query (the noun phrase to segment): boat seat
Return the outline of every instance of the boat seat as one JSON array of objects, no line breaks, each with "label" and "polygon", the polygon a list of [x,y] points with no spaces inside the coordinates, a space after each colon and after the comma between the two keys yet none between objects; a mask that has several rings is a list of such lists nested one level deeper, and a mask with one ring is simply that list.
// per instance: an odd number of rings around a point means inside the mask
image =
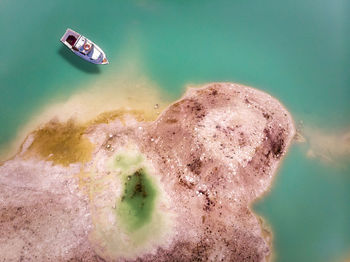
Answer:
[{"label": "boat seat", "polygon": [[68,43],[72,46],[74,46],[75,42],[76,44],[77,38],[75,36],[71,35],[69,35],[66,40],[67,44]]}]

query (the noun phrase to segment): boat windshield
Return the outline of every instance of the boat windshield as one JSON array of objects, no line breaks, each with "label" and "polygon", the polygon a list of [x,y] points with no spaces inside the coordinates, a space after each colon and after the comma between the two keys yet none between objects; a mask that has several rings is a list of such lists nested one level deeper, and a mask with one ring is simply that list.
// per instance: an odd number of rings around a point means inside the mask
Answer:
[{"label": "boat windshield", "polygon": [[69,35],[66,40],[72,47],[75,43],[77,39],[75,36],[71,35]]}]

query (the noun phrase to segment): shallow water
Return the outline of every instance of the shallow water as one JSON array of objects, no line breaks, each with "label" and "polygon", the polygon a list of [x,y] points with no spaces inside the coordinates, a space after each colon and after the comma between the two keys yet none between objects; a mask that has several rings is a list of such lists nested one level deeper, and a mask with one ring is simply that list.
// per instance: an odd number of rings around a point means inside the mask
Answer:
[{"label": "shallow water", "polygon": [[[129,62],[136,65],[140,74],[176,99],[182,94],[186,85],[217,81],[233,81],[256,87],[276,96],[290,110],[296,121],[303,120],[305,126],[314,126],[333,135],[349,127],[350,100],[350,48],[350,30],[349,5],[345,0],[251,1],[148,1],[144,0],[122,1],[46,1],[17,1],[1,0],[0,5],[0,33],[3,39],[0,63],[0,143],[4,149],[23,126],[47,104],[65,100],[76,92],[87,90],[96,82],[108,82],[114,74],[122,73]],[[333,162],[325,163],[320,159],[306,157],[308,143],[294,145],[279,172],[275,185],[270,193],[255,205],[255,210],[267,220],[275,234],[274,245],[277,261],[337,261],[350,252],[350,173],[349,160],[337,165],[338,154]],[[104,49],[110,61],[109,66],[97,66],[87,63],[74,55],[60,43],[59,39],[68,26],[95,41]]]}]

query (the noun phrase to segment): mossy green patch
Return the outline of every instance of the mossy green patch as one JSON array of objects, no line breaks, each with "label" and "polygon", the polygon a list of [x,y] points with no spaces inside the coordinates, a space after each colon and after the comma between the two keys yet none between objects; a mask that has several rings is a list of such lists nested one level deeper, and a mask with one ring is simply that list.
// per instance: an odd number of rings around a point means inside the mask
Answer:
[{"label": "mossy green patch", "polygon": [[[171,221],[173,214],[170,213],[168,198],[165,192],[162,188],[162,184],[158,176],[153,172],[156,172],[151,163],[140,151],[136,145],[129,143],[116,151],[114,156],[106,163],[106,167],[109,172],[102,175],[96,174],[87,175],[83,173],[81,175],[81,185],[90,187],[90,195],[94,208],[92,212],[92,219],[94,226],[89,238],[92,242],[97,244],[102,247],[100,250],[103,254],[110,254],[110,257],[122,257],[128,260],[133,260],[140,254],[151,249],[155,246],[160,245],[165,241],[173,227]],[[96,177],[104,181],[96,183]],[[99,190],[101,185],[104,190]]]},{"label": "mossy green patch", "polygon": [[121,221],[126,227],[129,232],[132,232],[142,227],[147,224],[151,221],[155,203],[156,197],[156,190],[144,168],[140,168],[135,172],[133,174],[126,176],[124,183],[124,190],[122,195],[119,201],[118,206],[117,213],[121,220]]},{"label": "mossy green patch", "polygon": [[140,166],[143,160],[141,155],[139,154],[131,155],[123,154],[119,154],[121,155],[117,155],[115,159],[115,167],[118,168],[122,169],[125,172],[129,172],[127,171],[137,166]]}]

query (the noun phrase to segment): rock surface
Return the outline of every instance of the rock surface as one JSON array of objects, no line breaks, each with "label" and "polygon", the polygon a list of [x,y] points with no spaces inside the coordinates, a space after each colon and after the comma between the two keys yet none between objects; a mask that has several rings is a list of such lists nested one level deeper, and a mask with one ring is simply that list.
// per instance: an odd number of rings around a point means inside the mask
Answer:
[{"label": "rock surface", "polygon": [[33,134],[28,137],[19,154],[0,165],[0,261],[231,261],[267,261],[271,253],[271,236],[263,229],[261,219],[251,211],[250,205],[270,187],[277,168],[295,133],[293,121],[289,113],[278,101],[267,94],[252,88],[230,83],[212,83],[201,88],[189,89],[183,98],[172,104],[154,122],[139,122],[131,115],[125,115],[122,121],[118,119],[89,126],[83,134],[94,146],[91,160],[83,163],[78,162],[63,166],[46,159],[39,158],[25,152],[33,141]]}]

